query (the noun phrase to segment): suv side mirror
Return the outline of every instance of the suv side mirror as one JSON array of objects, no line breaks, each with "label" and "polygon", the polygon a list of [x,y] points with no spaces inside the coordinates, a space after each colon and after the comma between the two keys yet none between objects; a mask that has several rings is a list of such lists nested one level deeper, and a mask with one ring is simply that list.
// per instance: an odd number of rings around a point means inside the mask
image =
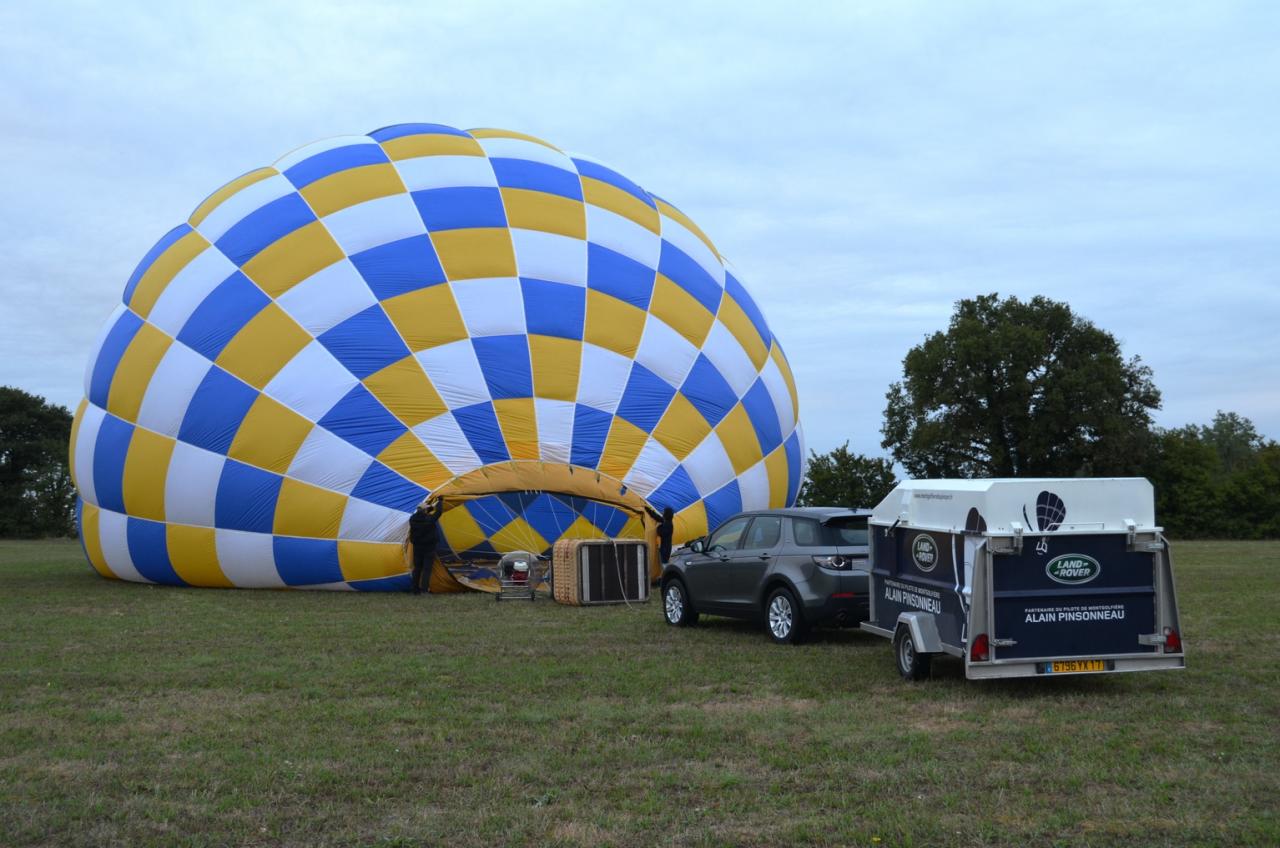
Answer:
[{"label": "suv side mirror", "polygon": [[695,553],[704,553],[705,549],[705,539],[700,538],[693,541],[690,545],[690,550]]}]

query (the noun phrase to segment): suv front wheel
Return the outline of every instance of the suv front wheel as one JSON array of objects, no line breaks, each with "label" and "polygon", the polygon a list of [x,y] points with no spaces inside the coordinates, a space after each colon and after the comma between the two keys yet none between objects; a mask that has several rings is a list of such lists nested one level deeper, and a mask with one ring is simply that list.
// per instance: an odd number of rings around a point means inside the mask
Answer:
[{"label": "suv front wheel", "polygon": [[781,644],[795,644],[801,641],[806,629],[802,611],[793,593],[785,587],[779,587],[770,594],[765,604],[765,618],[768,631],[774,642]]},{"label": "suv front wheel", "polygon": [[699,617],[697,612],[693,609],[682,581],[678,579],[671,579],[663,585],[662,594],[664,616],[669,625],[685,627],[695,625]]}]

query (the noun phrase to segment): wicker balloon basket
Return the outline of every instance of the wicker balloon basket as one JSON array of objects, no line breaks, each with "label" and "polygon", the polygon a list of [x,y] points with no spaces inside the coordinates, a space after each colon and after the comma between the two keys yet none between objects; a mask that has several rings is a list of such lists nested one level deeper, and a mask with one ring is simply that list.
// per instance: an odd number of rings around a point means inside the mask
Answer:
[{"label": "wicker balloon basket", "polygon": [[627,540],[561,539],[554,544],[552,555],[553,597],[558,603],[570,605],[590,605],[643,602],[648,600],[649,592],[647,545],[643,541]]}]

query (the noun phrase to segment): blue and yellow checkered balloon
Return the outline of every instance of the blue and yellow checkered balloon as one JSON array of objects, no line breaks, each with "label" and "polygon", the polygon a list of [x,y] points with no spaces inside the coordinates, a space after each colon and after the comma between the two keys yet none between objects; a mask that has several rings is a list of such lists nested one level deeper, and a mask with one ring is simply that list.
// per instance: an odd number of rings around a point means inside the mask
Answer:
[{"label": "blue and yellow checkered balloon", "polygon": [[604,165],[515,132],[408,123],[306,146],[217,190],[144,256],[94,347],[72,437],[72,472],[81,496],[80,525],[87,557],[103,576],[158,583],[243,587],[402,588],[406,582],[403,544],[409,515],[420,502],[461,478],[498,466],[520,469],[520,489],[467,501],[443,515],[446,562],[549,546],[559,537],[631,535],[638,525],[625,511],[556,489],[549,469],[576,469],[677,514],[676,540],[693,538],[739,510],[793,504],[803,475],[804,454],[795,385],[786,359],[756,303],[704,233],[682,212]]}]

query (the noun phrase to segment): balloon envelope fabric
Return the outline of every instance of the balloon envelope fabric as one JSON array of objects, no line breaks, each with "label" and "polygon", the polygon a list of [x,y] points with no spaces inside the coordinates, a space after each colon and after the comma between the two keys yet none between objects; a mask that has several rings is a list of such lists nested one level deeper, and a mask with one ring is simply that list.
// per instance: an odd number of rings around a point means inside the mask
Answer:
[{"label": "balloon envelope fabric", "polygon": [[785,356],[756,303],[704,233],[683,212],[606,166],[518,132],[409,123],[312,144],[226,184],[158,242],[141,261],[92,349],[71,441],[72,471],[80,494],[79,521],[86,556],[101,575],[135,581],[206,586],[394,589],[406,586],[406,520],[418,504],[467,480],[473,499],[446,503],[440,555],[463,573],[468,561],[575,537],[638,535],[638,509],[674,509],[676,542],[699,536],[736,511],[794,504],[803,475],[804,453],[794,381]]}]

